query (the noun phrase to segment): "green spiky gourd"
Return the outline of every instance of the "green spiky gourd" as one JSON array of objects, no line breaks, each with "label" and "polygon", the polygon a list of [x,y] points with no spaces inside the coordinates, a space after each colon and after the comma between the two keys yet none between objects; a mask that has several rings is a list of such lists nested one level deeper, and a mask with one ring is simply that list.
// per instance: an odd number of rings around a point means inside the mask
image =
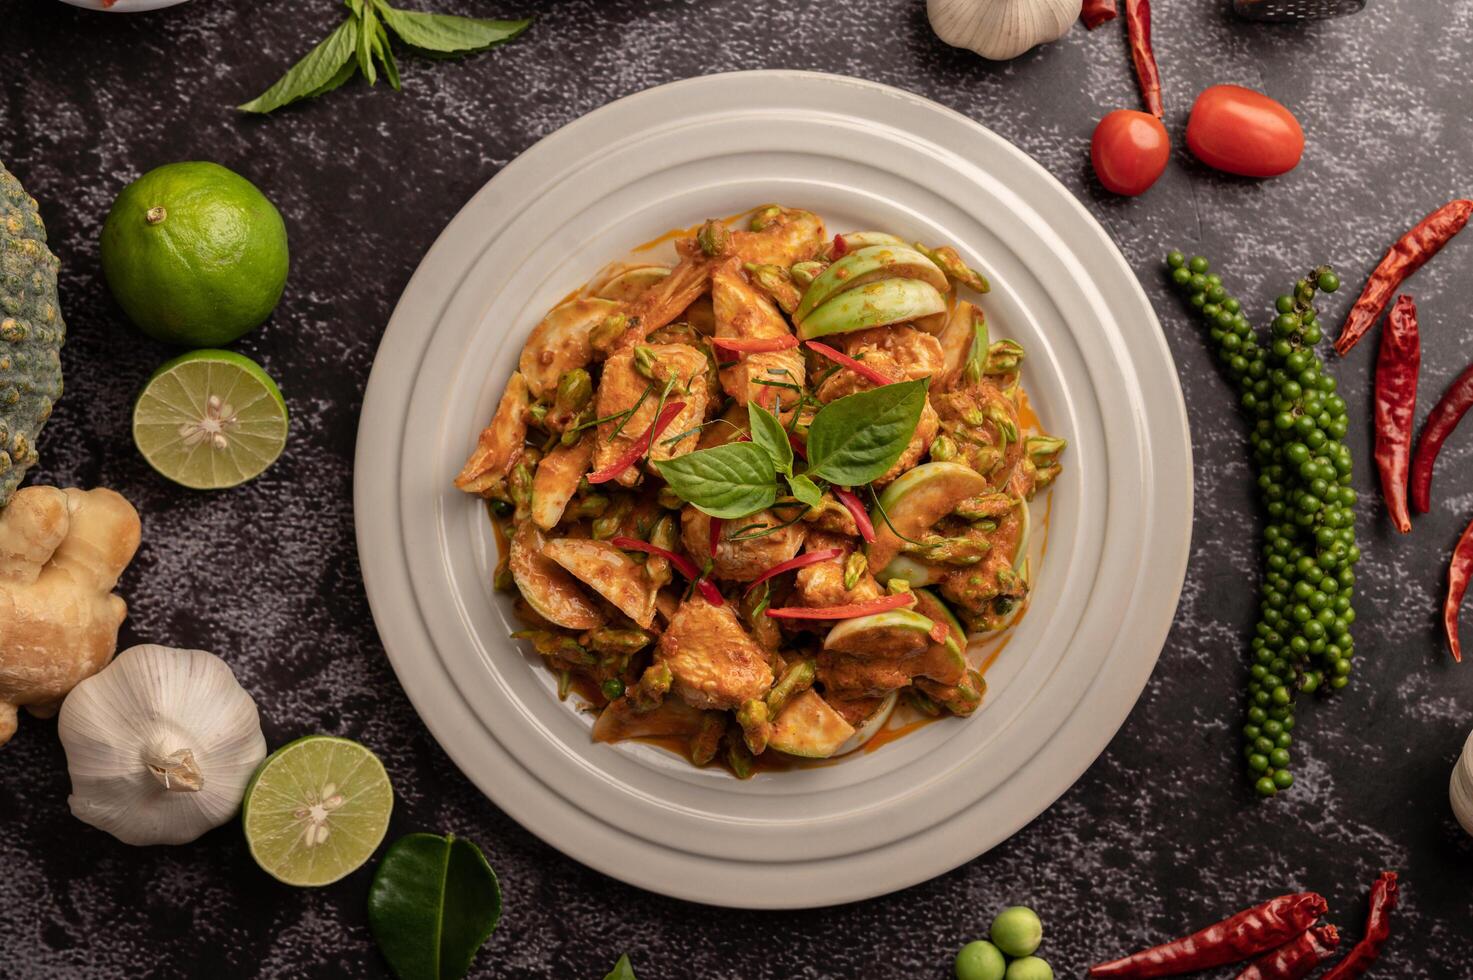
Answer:
[{"label": "green spiky gourd", "polygon": [[37,461],[36,441],[63,389],[59,351],[66,336],[57,296],[58,259],[47,249],[45,231],[36,202],[4,166],[0,163],[0,509],[7,505],[29,467]]}]

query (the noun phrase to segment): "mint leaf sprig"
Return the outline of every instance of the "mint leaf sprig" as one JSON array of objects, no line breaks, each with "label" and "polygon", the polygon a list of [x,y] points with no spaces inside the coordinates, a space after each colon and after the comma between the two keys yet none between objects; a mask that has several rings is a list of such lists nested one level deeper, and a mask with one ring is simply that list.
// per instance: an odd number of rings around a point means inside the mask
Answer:
[{"label": "mint leaf sprig", "polygon": [[454,57],[482,51],[517,37],[531,24],[531,19],[497,20],[397,9],[384,0],[344,0],[350,14],[340,25],[261,95],[236,107],[243,112],[266,114],[298,100],[314,98],[338,88],[359,72],[375,85],[381,65],[384,78],[395,91],[400,90],[400,78],[388,31],[392,31],[411,52],[426,58]]},{"label": "mint leaf sprig", "polygon": [[909,444],[923,411],[929,379],[891,384],[845,396],[821,408],[809,426],[807,467],[803,473],[794,472],[794,454],[785,429],[774,414],[752,401],[748,407],[751,442],[731,442],[654,464],[675,494],[710,516],[726,519],[741,518],[772,506],[781,490],[778,477],[784,478],[793,497],[812,507],[818,504],[823,489],[817,481],[849,487],[866,485],[892,468]]}]

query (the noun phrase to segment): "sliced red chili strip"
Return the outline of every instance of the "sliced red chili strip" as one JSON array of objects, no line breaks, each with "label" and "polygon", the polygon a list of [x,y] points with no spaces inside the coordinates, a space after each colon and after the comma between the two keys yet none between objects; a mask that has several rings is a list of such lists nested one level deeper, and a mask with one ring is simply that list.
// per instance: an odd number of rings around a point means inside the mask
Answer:
[{"label": "sliced red chili strip", "polygon": [[788,432],[787,435],[789,443],[797,457],[806,461],[807,459],[806,446],[803,442],[799,440],[793,432]]},{"label": "sliced red chili strip", "polygon": [[849,249],[841,234],[835,234],[831,251],[831,259],[837,259],[848,253]]},{"label": "sliced red chili strip", "polygon": [[1165,117],[1161,86],[1161,78],[1151,43],[1151,14],[1149,0],[1125,0],[1125,14],[1130,48],[1144,103],[1148,111],[1159,118]]},{"label": "sliced red chili strip", "polygon": [[745,591],[749,593],[760,584],[780,574],[837,558],[843,554],[843,550],[839,548],[832,548],[819,551],[808,552],[774,565],[763,572],[751,582]]},{"label": "sliced red chili strip", "polygon": [[882,386],[892,384],[894,380],[879,371],[845,354],[826,344],[811,340],[805,342],[807,347],[836,363],[851,370],[878,385]]},{"label": "sliced red chili strip", "polygon": [[861,603],[827,607],[788,607],[767,610],[767,615],[772,618],[789,619],[833,620],[850,619],[912,605],[915,601],[912,595],[902,593],[883,597]]},{"label": "sliced red chili strip", "polygon": [[796,348],[800,342],[794,334],[776,337],[758,338],[741,338],[709,337],[709,342],[714,346],[741,353],[771,352]]},{"label": "sliced red chili strip", "polygon": [[1360,296],[1347,316],[1340,335],[1334,344],[1335,351],[1342,356],[1348,353],[1371,328],[1384,310],[1400,284],[1429,260],[1466,225],[1473,214],[1473,200],[1456,199],[1431,213],[1404,234],[1386,253],[1371,274]]},{"label": "sliced red chili strip", "polygon": [[865,542],[872,542],[876,540],[875,529],[868,513],[857,495],[851,490],[835,487],[833,492],[837,500],[849,511],[855,522],[859,533]]},{"label": "sliced red chili strip", "polygon": [[1371,888],[1370,905],[1365,932],[1361,939],[1342,960],[1325,975],[1321,980],[1354,980],[1365,974],[1379,957],[1382,948],[1390,936],[1390,912],[1396,906],[1398,898],[1397,872],[1383,872]]},{"label": "sliced red chili strip", "polygon": [[1460,607],[1468,587],[1470,574],[1473,574],[1473,523],[1470,523],[1461,536],[1454,550],[1449,568],[1448,591],[1443,610],[1444,629],[1451,654],[1456,662],[1461,662],[1461,649],[1458,624]]},{"label": "sliced red chili strip", "polygon": [[1413,434],[1420,355],[1420,339],[1415,305],[1411,297],[1402,294],[1397,300],[1382,330],[1374,380],[1374,420],[1375,436],[1374,457],[1380,476],[1383,494],[1390,518],[1400,533],[1407,533],[1412,529],[1407,500],[1407,484]]},{"label": "sliced red chili strip", "polygon": [[1237,980],[1301,980],[1332,955],[1339,942],[1338,932],[1334,926],[1328,924],[1305,931],[1294,939],[1259,958],[1238,974]]},{"label": "sliced red chili strip", "polygon": [[1149,978],[1178,975],[1241,961],[1280,946],[1304,933],[1329,908],[1325,899],[1316,893],[1308,892],[1280,896],[1236,914],[1189,936],[1141,951],[1121,959],[1091,967],[1089,973],[1092,978]]},{"label": "sliced red chili strip", "polygon": [[1084,0],[1080,17],[1088,30],[1092,30],[1101,24],[1116,18],[1118,14],[1116,0]]},{"label": "sliced red chili strip", "polygon": [[725,522],[723,518],[712,517],[710,520],[709,535],[708,540],[710,553],[712,560],[716,559],[718,546],[720,541],[722,528]]},{"label": "sliced red chili strip", "polygon": [[1470,364],[1446,391],[1431,412],[1423,426],[1411,467],[1410,496],[1413,508],[1420,513],[1429,513],[1432,478],[1437,457],[1443,445],[1452,434],[1473,403],[1473,364]]},{"label": "sliced red chili strip", "polygon": [[599,484],[615,479],[627,469],[639,461],[649,450],[654,440],[660,436],[685,406],[685,402],[671,402],[666,405],[659,416],[643,435],[636,439],[629,449],[608,466],[590,475],[588,479],[591,484]]},{"label": "sliced red chili strip", "polygon": [[664,558],[700,589],[703,595],[710,604],[716,606],[722,605],[724,600],[720,592],[712,582],[702,576],[701,572],[689,558],[641,540],[623,536],[616,536],[610,539],[611,543],[620,549],[638,551]]}]

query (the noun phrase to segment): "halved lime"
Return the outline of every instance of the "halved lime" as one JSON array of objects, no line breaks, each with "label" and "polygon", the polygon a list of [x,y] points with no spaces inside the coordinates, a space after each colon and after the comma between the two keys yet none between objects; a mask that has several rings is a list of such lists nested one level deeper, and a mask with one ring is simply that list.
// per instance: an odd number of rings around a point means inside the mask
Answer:
[{"label": "halved lime", "polygon": [[155,470],[174,482],[193,489],[221,489],[236,486],[259,475],[279,457],[285,445],[288,428],[287,407],[277,386],[255,361],[234,352],[209,349],[191,352],[169,361],[154,372],[134,405],[133,436],[139,451]]},{"label": "halved lime", "polygon": [[246,789],[240,817],[252,856],[265,871],[286,884],[309,887],[331,884],[357,869],[370,857],[384,838],[392,810],[393,794],[387,773],[377,756],[361,744],[344,738],[316,735],[298,739],[275,751],[262,762]]}]

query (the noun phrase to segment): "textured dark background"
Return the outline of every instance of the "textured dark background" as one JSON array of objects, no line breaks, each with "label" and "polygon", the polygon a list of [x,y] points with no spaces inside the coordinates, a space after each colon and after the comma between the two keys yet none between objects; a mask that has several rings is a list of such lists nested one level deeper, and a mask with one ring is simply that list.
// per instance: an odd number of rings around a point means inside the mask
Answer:
[{"label": "textured dark background", "polygon": [[[1104,195],[1087,167],[1087,136],[1104,111],[1138,104],[1119,21],[997,65],[945,47],[930,34],[920,0],[643,0],[438,0],[455,13],[539,17],[522,41],[460,64],[404,61],[404,94],[354,83],[325,99],[258,121],[233,112],[329,30],[342,12],[327,0],[200,1],[151,15],[107,17],[46,0],[0,0],[0,156],[40,200],[62,268],[68,391],[44,437],[39,481],[119,488],[143,513],[144,546],[121,586],[132,608],[123,636],[220,652],[259,702],[270,745],[310,732],[342,733],[382,754],[399,796],[391,832],[449,830],[482,843],[504,884],[507,914],[476,964],[475,976],[596,979],[627,949],[642,978],[944,978],[953,952],[1006,903],[1029,902],[1046,920],[1045,954],[1064,977],[1109,954],[1176,934],[1269,895],[1304,887],[1322,890],[1351,941],[1360,932],[1366,883],[1383,867],[1402,871],[1404,902],[1381,976],[1473,977],[1469,890],[1473,849],[1448,812],[1446,777],[1472,720],[1473,668],[1450,665],[1434,630],[1446,556],[1473,507],[1473,435],[1461,434],[1440,469],[1437,508],[1399,541],[1379,512],[1370,462],[1368,384],[1373,342],[1334,367],[1352,408],[1364,556],[1360,571],[1357,678],[1342,696],[1302,711],[1295,791],[1265,806],[1248,798],[1237,757],[1243,638],[1253,622],[1256,521],[1242,429],[1201,339],[1161,283],[1158,258],[1170,244],[1210,253],[1257,311],[1312,262],[1335,262],[1349,287],[1326,305],[1334,324],[1384,247],[1413,219],[1473,185],[1467,55],[1473,44],[1473,3],[1375,0],[1358,16],[1295,29],[1235,22],[1223,0],[1157,3],[1156,34],[1171,128],[1178,144],[1193,95],[1208,83],[1235,82],[1266,90],[1295,109],[1309,136],[1304,164],[1272,182],[1241,181],[1207,172],[1179,149],[1159,186],[1137,201]],[[1192,560],[1176,623],[1150,686],[1107,752],[1051,810],[994,852],[932,882],[856,906],[776,915],[718,911],[645,894],[572,863],[503,816],[452,767],[403,696],[381,651],[360,583],[353,533],[351,460],[363,385],[394,301],[438,231],[477,188],[535,140],[614,98],[695,73],[787,66],[853,74],[923,93],[986,124],[1024,148],[1081,197],[1119,243],[1155,302],[1185,386],[1196,450],[1197,508]],[[181,848],[132,849],[73,820],[66,809],[68,782],[53,723],[28,720],[0,756],[0,977],[375,977],[385,971],[364,924],[368,869],[319,892],[281,887],[255,868],[234,825]],[[260,480],[225,494],[183,492],[156,478],[132,449],[127,420],[132,393],[170,351],[139,337],[109,299],[96,265],[99,224],[118,189],[152,166],[183,159],[214,159],[251,177],[281,208],[291,232],[293,271],[285,299],[268,326],[239,343],[281,382],[294,416],[287,455]],[[1472,239],[1458,242],[1410,283],[1425,326],[1422,410],[1473,355],[1467,300]]]}]

